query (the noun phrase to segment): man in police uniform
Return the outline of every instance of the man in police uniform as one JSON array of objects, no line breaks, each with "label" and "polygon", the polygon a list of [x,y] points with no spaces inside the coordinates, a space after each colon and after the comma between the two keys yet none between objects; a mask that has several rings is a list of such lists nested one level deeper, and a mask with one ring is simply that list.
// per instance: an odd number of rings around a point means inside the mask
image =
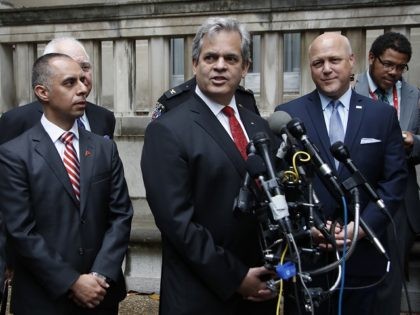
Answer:
[{"label": "man in police uniform", "polygon": [[[158,100],[155,108],[152,115],[152,119],[155,119],[164,113],[174,108],[188,99],[194,91],[196,86],[196,80],[195,76],[187,81],[181,84],[166,91]],[[260,115],[259,111],[257,107],[253,92],[249,89],[247,89],[239,85],[235,92],[235,97],[237,105],[247,109],[259,115]]]}]

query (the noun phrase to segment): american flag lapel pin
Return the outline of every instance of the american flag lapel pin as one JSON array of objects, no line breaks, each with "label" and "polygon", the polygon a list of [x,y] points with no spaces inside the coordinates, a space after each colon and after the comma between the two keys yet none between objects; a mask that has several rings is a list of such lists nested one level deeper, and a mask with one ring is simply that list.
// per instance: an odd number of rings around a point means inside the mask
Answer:
[{"label": "american flag lapel pin", "polygon": [[90,150],[89,152],[88,148],[85,152],[84,156],[87,157],[91,156],[92,154]]}]

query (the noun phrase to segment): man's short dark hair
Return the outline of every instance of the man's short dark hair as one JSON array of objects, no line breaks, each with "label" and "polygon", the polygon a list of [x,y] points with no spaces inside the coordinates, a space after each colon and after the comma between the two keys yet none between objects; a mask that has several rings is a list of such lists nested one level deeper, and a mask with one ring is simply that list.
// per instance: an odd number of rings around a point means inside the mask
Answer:
[{"label": "man's short dark hair", "polygon": [[412,50],[411,45],[407,38],[402,34],[394,32],[387,32],[375,39],[375,40],[372,44],[370,51],[375,57],[381,56],[387,49],[392,49],[400,53],[407,55],[409,61],[412,55]]},{"label": "man's short dark hair", "polygon": [[50,53],[42,56],[37,59],[34,64],[32,70],[32,88],[35,88],[35,86],[40,85],[45,86],[48,90],[50,87],[50,82],[52,74],[51,72],[50,61],[56,58],[65,58],[73,61],[73,59],[67,55],[58,53]]}]

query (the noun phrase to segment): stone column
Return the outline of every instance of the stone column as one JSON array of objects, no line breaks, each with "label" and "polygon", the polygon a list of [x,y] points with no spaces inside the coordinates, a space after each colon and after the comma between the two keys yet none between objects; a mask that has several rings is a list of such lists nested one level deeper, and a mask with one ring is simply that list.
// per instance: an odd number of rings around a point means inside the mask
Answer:
[{"label": "stone column", "polygon": [[4,44],[0,44],[0,112],[3,113],[11,108],[16,105],[15,94],[14,78],[13,65],[13,50],[11,45]]},{"label": "stone column", "polygon": [[132,109],[133,103],[135,75],[134,45],[133,40],[123,39],[114,41],[114,102],[113,106],[114,112],[117,116],[127,116],[132,115],[133,111]]},{"label": "stone column", "polygon": [[33,93],[31,85],[31,72],[33,64],[36,58],[36,45],[31,43],[18,43],[15,47],[14,69],[15,73],[16,101],[19,106],[26,104],[30,102],[34,99]]},{"label": "stone column", "polygon": [[149,61],[150,58],[149,53],[149,41],[146,39],[136,40],[136,89],[135,112],[138,114],[148,114],[150,107],[155,104],[157,100],[151,100],[150,90]]},{"label": "stone column", "polygon": [[283,90],[283,35],[280,33],[266,33],[262,35],[261,52],[261,58],[262,62],[261,69],[260,93],[261,97],[260,104],[260,108],[262,112],[268,114],[272,113],[276,105],[280,104],[282,102]]},{"label": "stone column", "polygon": [[388,31],[397,32],[403,34],[405,36],[410,40],[411,27],[402,25],[400,26],[393,26],[385,28],[385,32],[390,32]]},{"label": "stone column", "polygon": [[190,79],[193,75],[192,62],[192,44],[194,37],[195,36],[186,36],[184,40],[184,79],[185,81]]},{"label": "stone column", "polygon": [[150,59],[149,66],[149,82],[150,86],[149,90],[151,95],[152,102],[151,109],[153,108],[156,101],[169,87],[170,74],[169,55],[169,39],[162,37],[154,37],[150,39],[149,52]]},{"label": "stone column", "polygon": [[102,105],[102,90],[101,86],[102,78],[102,56],[101,41],[96,41],[91,40],[87,41],[83,41],[84,46],[90,58],[91,66],[92,64],[93,77],[92,82],[93,80],[93,86],[88,98],[89,101],[96,104]]},{"label": "stone column", "polygon": [[307,94],[315,89],[315,86],[313,82],[311,77],[308,56],[308,49],[311,42],[322,32],[318,31],[304,31],[301,35],[301,82],[300,87],[301,95]]},{"label": "stone column", "polygon": [[356,61],[352,72],[356,75],[364,72],[367,70],[367,66],[366,43],[366,29],[353,29],[351,30],[347,30],[343,35],[347,36],[350,42]]}]

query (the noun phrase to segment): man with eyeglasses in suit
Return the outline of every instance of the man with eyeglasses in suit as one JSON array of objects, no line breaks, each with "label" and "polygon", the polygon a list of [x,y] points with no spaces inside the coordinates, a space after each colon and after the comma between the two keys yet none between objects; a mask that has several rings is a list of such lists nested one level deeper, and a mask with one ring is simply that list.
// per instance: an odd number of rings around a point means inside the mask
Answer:
[{"label": "man with eyeglasses in suit", "polygon": [[[400,314],[401,294],[404,272],[407,274],[408,255],[415,239],[416,234],[420,233],[420,205],[415,165],[420,162],[420,93],[418,89],[405,81],[402,74],[409,69],[408,64],[412,54],[411,44],[405,36],[399,33],[388,32],[375,39],[368,54],[369,69],[358,77],[355,84],[355,89],[358,93],[394,106],[398,114],[399,121],[402,132],[409,174],[404,200],[400,210],[395,213],[394,220],[397,229],[395,238],[392,226],[390,224],[386,235],[390,241],[389,251],[391,258],[391,269],[388,276],[380,285],[377,294],[374,314]],[[402,271],[398,265],[398,256],[401,260]]]}]

